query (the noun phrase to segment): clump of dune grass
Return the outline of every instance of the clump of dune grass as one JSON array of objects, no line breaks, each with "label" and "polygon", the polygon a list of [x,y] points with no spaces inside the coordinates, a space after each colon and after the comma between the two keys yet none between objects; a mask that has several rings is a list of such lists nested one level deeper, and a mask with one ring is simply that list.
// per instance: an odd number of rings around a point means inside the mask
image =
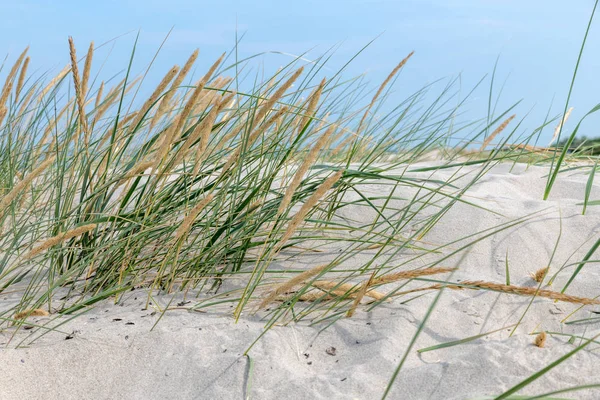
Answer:
[{"label": "clump of dune grass", "polygon": [[[444,289],[488,291],[588,305],[600,304],[598,300],[563,293],[598,248],[600,239],[582,260],[562,292],[510,285],[482,281],[432,281],[436,284],[411,290],[409,286],[430,276],[454,273],[458,268],[444,266],[447,258],[479,242],[478,237],[449,238],[447,243],[433,245],[426,240],[429,233],[456,203],[479,207],[464,194],[497,163],[523,161],[533,164],[551,161],[559,148],[538,147],[537,140],[548,121],[525,136],[516,137],[517,128],[507,129],[515,117],[513,107],[475,123],[457,121],[464,100],[453,80],[437,94],[431,85],[410,94],[398,104],[389,105],[390,93],[403,68],[415,55],[409,52],[374,91],[360,79],[343,79],[339,73],[321,76],[327,55],[310,63],[299,57],[272,74],[253,70],[252,58],[240,61],[227,52],[215,60],[203,59],[195,49],[181,68],[174,64],[154,86],[132,70],[133,57],[124,73],[102,80],[94,63],[100,49],[90,44],[84,58],[79,60],[74,39],[65,44],[65,66],[59,73],[28,80],[30,59],[25,49],[10,68],[0,94],[0,241],[5,257],[0,258],[0,292],[20,295],[18,304],[0,313],[7,316],[0,328],[23,324],[26,317],[75,314],[105,299],[119,303],[123,292],[140,289],[148,293],[148,304],[155,293],[181,292],[196,303],[191,309],[231,309],[236,318],[251,310],[263,317],[266,330],[282,321],[332,322],[391,302],[417,292],[438,291],[397,369],[396,375]],[[486,237],[523,223],[528,216],[479,232]],[[442,182],[434,173],[451,167],[457,172]],[[432,154],[440,155],[436,165],[415,165]],[[565,149],[550,179],[546,196],[566,155]],[[548,268],[536,272],[532,277],[541,284]],[[34,339],[44,332],[39,326],[27,331]],[[315,266],[314,256],[323,253],[329,258]],[[475,174],[463,172],[465,166],[477,166]],[[561,131],[569,113],[565,113],[556,132]],[[493,140],[500,140],[490,152],[486,150]],[[136,98],[148,88],[148,98]]]},{"label": "clump of dune grass", "polygon": [[[467,153],[491,127],[497,126],[482,150],[511,123],[510,110],[475,127],[455,121],[460,106],[449,106],[449,99],[461,92],[450,84],[431,100],[430,86],[416,92],[395,108],[384,106],[396,78],[415,53],[408,54],[372,93],[358,80],[342,80],[339,73],[328,79],[320,75],[324,59],[306,64],[300,57],[263,80],[248,80],[245,70],[252,68],[251,60],[234,60],[227,52],[214,60],[202,59],[196,49],[181,67],[174,64],[156,85],[146,83],[128,67],[123,74],[104,80],[94,76],[99,49],[92,42],[81,60],[72,37],[65,45],[65,67],[46,81],[27,79],[30,61],[23,52],[8,73],[0,98],[0,244],[8,256],[0,259],[0,291],[22,292],[22,300],[11,311],[47,308],[59,314],[71,314],[107,298],[119,303],[121,293],[138,287],[147,290],[149,295],[179,291],[199,297],[196,309],[230,303],[237,319],[253,304],[270,326],[280,319],[352,317],[360,307],[373,307],[396,298],[410,281],[456,270],[438,265],[455,241],[433,248],[423,239],[455,203],[471,204],[462,197],[496,162],[517,160],[538,131],[516,144],[510,132],[492,153]],[[469,178],[460,171],[446,182],[410,174],[478,164],[481,170]],[[471,282],[470,288],[544,297],[547,291],[528,292],[522,288]],[[431,152],[445,152],[441,165],[410,168]],[[334,259],[317,266],[308,263],[307,255],[335,249]],[[358,223],[344,213],[351,208],[374,217],[367,223]],[[451,149],[446,144],[473,127],[470,138]],[[148,86],[148,98],[137,98],[141,82]],[[415,264],[440,253],[437,259],[416,270]],[[469,179],[464,189],[456,190],[454,182]],[[563,294],[562,300],[595,303]],[[364,192],[372,185],[378,185],[377,193]],[[283,261],[296,267],[273,267]],[[514,225],[497,226],[497,232]],[[498,150],[510,142],[514,147]],[[465,248],[477,241],[468,239]]]}]

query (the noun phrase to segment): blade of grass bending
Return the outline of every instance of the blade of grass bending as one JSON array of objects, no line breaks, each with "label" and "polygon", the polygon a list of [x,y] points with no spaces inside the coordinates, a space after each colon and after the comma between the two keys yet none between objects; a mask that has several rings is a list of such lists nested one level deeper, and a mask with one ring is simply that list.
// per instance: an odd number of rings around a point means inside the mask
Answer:
[{"label": "blade of grass bending", "polygon": [[584,199],[583,207],[582,211],[582,215],[585,215],[589,199],[593,185],[594,178],[596,170],[598,164],[597,160],[594,165],[594,166],[590,172],[586,185]]},{"label": "blade of grass bending", "polygon": [[486,336],[503,330],[508,329],[516,325],[517,324],[506,326],[495,330],[480,334],[454,341],[444,343],[417,350],[418,353],[423,353],[444,348],[452,347],[458,345],[466,343]]},{"label": "blade of grass bending", "polygon": [[402,358],[393,373],[391,379],[390,379],[382,397],[382,400],[386,399],[405,361],[408,356],[421,333],[439,300],[444,290],[442,288],[436,295],[434,299],[428,309],[421,323],[412,338]]},{"label": "blade of grass bending", "polygon": [[119,293],[131,289],[127,286],[125,287],[119,287],[104,291],[99,294],[79,303],[77,303],[63,311],[60,311],[60,314],[67,315],[100,301]]},{"label": "blade of grass bending", "polygon": [[519,383],[506,391],[499,396],[494,399],[496,400],[506,399],[510,397],[509,396],[525,387],[549,371],[580,351],[600,336],[600,333],[592,338],[586,341],[571,351],[550,364]]},{"label": "blade of grass bending", "polygon": [[541,399],[546,400],[550,398],[549,396],[574,391],[583,390],[587,389],[600,388],[600,384],[590,384],[586,385],[581,385],[549,392],[531,397],[527,397],[528,400],[534,400]]},{"label": "blade of grass bending", "polygon": [[596,206],[600,205],[600,200],[591,200],[593,201],[589,201],[586,203],[579,203],[576,205],[582,205],[586,204],[588,206]]},{"label": "blade of grass bending", "polygon": [[509,269],[508,252],[508,248],[506,252],[505,262],[506,280],[506,285],[510,285],[510,273]]},{"label": "blade of grass bending", "polygon": [[570,321],[565,322],[565,325],[569,325],[585,323],[592,323],[600,321],[600,317],[589,317],[591,318],[587,318]]},{"label": "blade of grass bending", "polygon": [[248,368],[246,378],[245,393],[245,397],[244,395],[245,400],[249,400],[251,396],[252,379],[253,377],[254,363],[253,359],[247,354],[245,354],[246,359],[247,357],[248,363]]},{"label": "blade of grass bending", "polygon": [[[514,395],[516,396],[511,396],[506,399],[509,400],[529,400],[533,398],[531,396],[523,395]],[[468,400],[492,400],[496,399],[496,397],[490,396],[486,396],[482,397],[478,397],[470,399]],[[545,397],[542,399],[547,400],[574,400],[572,399],[560,397]],[[540,397],[536,397],[534,398],[538,398]]]},{"label": "blade of grass bending", "polygon": [[587,262],[598,248],[599,246],[600,248],[600,239],[598,239],[590,249],[579,264],[561,291],[561,293],[564,293],[568,287],[579,273]]},{"label": "blade of grass bending", "polygon": [[[558,147],[555,147],[554,155],[551,167],[552,173],[549,175],[545,190],[543,199],[547,200],[555,180],[568,149],[572,143],[578,129],[575,129],[564,147],[555,166],[554,161]],[[591,27],[598,2],[598,0],[596,0],[593,7],[580,50],[576,63],[564,108],[563,116],[566,115],[568,108],[570,99],[574,85],[578,70],[589,31]],[[556,141],[559,142],[563,128],[563,124],[561,124]]]}]

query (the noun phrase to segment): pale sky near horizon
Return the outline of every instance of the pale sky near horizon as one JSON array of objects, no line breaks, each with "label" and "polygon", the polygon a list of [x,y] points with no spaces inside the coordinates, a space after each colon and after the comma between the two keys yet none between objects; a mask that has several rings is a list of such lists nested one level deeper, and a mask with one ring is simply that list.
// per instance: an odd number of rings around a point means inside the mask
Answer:
[{"label": "pale sky near horizon", "polygon": [[[490,74],[498,57],[497,88],[506,80],[500,103],[501,108],[523,99],[517,110],[518,117],[530,113],[522,128],[531,130],[542,122],[554,97],[553,115],[562,112],[577,56],[594,1],[582,0],[565,5],[565,1],[465,0],[394,1],[390,0],[304,1],[252,1],[132,0],[78,1],[26,0],[14,1],[0,0],[3,17],[0,26],[0,57],[8,54],[10,63],[24,47],[29,45],[33,71],[44,72],[51,68],[61,68],[68,60],[67,36],[73,36],[82,55],[92,39],[97,45],[121,35],[108,58],[110,46],[105,46],[94,59],[96,68],[104,62],[103,77],[125,68],[137,33],[141,33],[133,72],[142,72],[171,28],[172,32],[157,58],[148,77],[154,83],[174,64],[182,64],[195,48],[200,48],[199,68],[205,68],[223,52],[232,50],[236,35],[245,35],[238,48],[240,58],[262,52],[271,52],[256,59],[257,65],[276,66],[288,63],[291,56],[275,53],[300,54],[308,51],[306,58],[316,58],[334,46],[338,46],[328,65],[334,72],[371,40],[376,39],[348,68],[344,75],[350,78],[365,73],[374,86],[380,83],[394,66],[412,50],[416,52],[402,73],[390,101],[400,101],[415,90],[438,79],[461,75],[461,92],[466,92],[486,74]],[[571,101],[574,110],[568,128],[600,101],[600,79],[596,76],[600,66],[600,25],[599,20],[592,27]],[[466,118],[485,117],[489,84],[489,79],[474,95],[466,106]],[[589,136],[599,136],[596,118],[585,124],[581,131]],[[541,142],[547,141],[552,133],[548,131]]]}]

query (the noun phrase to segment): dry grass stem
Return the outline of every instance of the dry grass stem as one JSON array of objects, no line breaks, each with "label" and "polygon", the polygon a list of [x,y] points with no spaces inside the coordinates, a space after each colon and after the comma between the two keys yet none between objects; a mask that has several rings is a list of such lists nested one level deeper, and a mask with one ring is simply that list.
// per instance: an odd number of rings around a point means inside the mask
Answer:
[{"label": "dry grass stem", "polygon": [[21,54],[15,63],[7,76],[5,83],[1,92],[0,93],[0,106],[5,105],[13,86],[16,75],[27,52],[29,48],[28,46]]},{"label": "dry grass stem", "polygon": [[414,53],[414,51],[411,51],[392,71],[380,86],[378,90],[367,108],[358,126],[357,130],[357,134],[360,134],[363,124],[371,110],[373,106],[385,88],[392,79],[397,73],[407,62]]},{"label": "dry grass stem", "polygon": [[199,213],[211,202],[214,197],[214,194],[210,193],[196,204],[196,205],[184,219],[180,225],[175,232],[175,239],[178,240],[182,238],[189,230],[196,219]]},{"label": "dry grass stem", "polygon": [[554,131],[553,137],[552,138],[548,145],[549,146],[557,140],[560,133],[563,125],[565,124],[574,108],[570,107],[564,116],[559,122]]},{"label": "dry grass stem", "polygon": [[331,126],[318,140],[309,152],[306,158],[294,175],[291,182],[287,187],[282,200],[278,209],[278,214],[282,214],[287,208],[291,202],[293,196],[302,181],[303,177],[318,157],[321,150],[325,145],[336,127]]},{"label": "dry grass stem", "polygon": [[[284,107],[276,112],[271,118],[261,125],[253,132],[251,132],[246,143],[246,147],[250,147],[257,138],[266,130],[277,121],[279,117],[283,115],[288,111],[288,107]],[[220,177],[224,176],[224,175],[229,169],[238,159],[241,153],[242,149],[241,144],[229,157],[225,163],[222,169]],[[196,168],[194,170],[194,175],[198,174]],[[200,163],[196,163],[197,167]]]},{"label": "dry grass stem", "polygon": [[134,128],[137,127],[151,107],[155,104],[157,100],[175,76],[179,70],[179,66],[175,65],[168,71],[154,91],[139,110],[138,116],[132,125]]},{"label": "dry grass stem", "polygon": [[68,74],[71,69],[71,68],[70,64],[67,64],[42,90],[38,98],[38,101],[41,101],[46,94],[52,89]]},{"label": "dry grass stem", "polygon": [[[86,148],[88,148],[88,133],[87,124],[85,112],[85,104],[83,89],[81,84],[77,62],[77,58],[75,45],[72,37],[68,38],[69,43],[71,62],[71,69],[73,78],[76,100],[78,107],[79,120],[81,129],[83,132],[86,139],[85,144]],[[77,144],[78,134],[76,131],[75,136],[75,140]]]},{"label": "dry grass stem", "polygon": [[55,156],[51,156],[29,174],[22,179],[18,184],[16,184],[8,194],[0,200],[0,216],[6,211],[6,209],[19,194],[27,187],[31,184],[33,180],[41,174],[47,168],[54,162]]},{"label": "dry grass stem", "polygon": [[225,52],[210,68],[208,72],[204,76],[197,84],[189,99],[185,105],[183,110],[178,117],[175,130],[175,134],[177,134],[181,131],[191,112],[193,108],[196,104],[205,86],[208,82],[222,61],[225,55]]},{"label": "dry grass stem", "polygon": [[600,300],[567,295],[554,291],[538,289],[534,287],[525,287],[501,284],[483,281],[463,281],[458,285],[450,285],[438,284],[414,290],[414,291],[429,290],[433,290],[445,288],[456,290],[468,289],[477,290],[489,290],[523,296],[534,296],[546,298],[569,303],[588,305],[596,305],[600,304]]},{"label": "dry grass stem", "polygon": [[514,114],[508,118],[485,139],[480,149],[480,151],[482,151],[493,141],[495,137],[499,135],[517,115]]},{"label": "dry grass stem", "polygon": [[28,66],[30,62],[30,57],[26,57],[20,72],[15,93],[15,102],[17,102],[24,85],[25,79],[27,72]]},{"label": "dry grass stem", "polygon": [[94,107],[95,110],[98,110],[102,97],[105,85],[104,81],[102,81],[98,90],[96,96]]},{"label": "dry grass stem", "polygon": [[25,319],[29,317],[43,317],[51,315],[45,310],[38,308],[35,309],[27,309],[23,311],[14,314],[13,319],[18,320]]},{"label": "dry grass stem", "polygon": [[413,279],[417,277],[424,276],[433,275],[451,272],[456,270],[456,268],[434,267],[429,268],[418,269],[393,273],[381,276],[372,280],[372,285],[379,285],[391,283],[400,280],[404,280]]},{"label": "dry grass stem", "polygon": [[293,84],[303,72],[303,67],[301,67],[295,71],[289,79],[281,85],[269,99],[265,101],[254,117],[252,126],[250,128],[251,131],[255,125],[259,123],[271,110],[277,101],[282,98],[285,93]]},{"label": "dry grass stem", "polygon": [[17,115],[21,118],[25,115],[25,111],[27,107],[30,103],[31,99],[35,93],[35,89],[36,87],[34,84],[28,91],[22,102],[22,104],[17,113]]},{"label": "dry grass stem", "polygon": [[211,67],[209,70],[197,84],[194,90],[190,95],[182,111],[175,119],[169,128],[165,130],[162,139],[156,143],[159,149],[155,160],[155,168],[163,162],[167,156],[171,148],[171,146],[180,133],[199,98],[206,84],[223,59],[225,54],[223,54]]},{"label": "dry grass stem", "polygon": [[323,78],[318,87],[314,91],[311,95],[308,102],[308,106],[304,115],[300,121],[298,129],[298,134],[302,130],[313,116],[315,111],[317,108],[322,92],[326,82],[326,78]]},{"label": "dry grass stem", "polygon": [[156,125],[157,121],[165,112],[177,90],[181,85],[184,79],[191,69],[193,65],[197,59],[199,52],[197,48],[192,54],[179,72],[177,76],[174,80],[168,92],[164,96],[161,100],[157,111],[152,121],[149,129],[151,130]]},{"label": "dry grass stem", "polygon": [[96,228],[98,224],[88,224],[83,226],[82,226],[60,234],[50,238],[40,244],[27,253],[22,257],[22,260],[27,260],[35,257],[43,252],[48,249],[58,244],[75,237],[79,236]]},{"label": "dry grass stem", "polygon": [[1,125],[6,115],[8,110],[6,106],[4,105],[0,105],[0,125]]},{"label": "dry grass stem", "polygon": [[194,143],[198,141],[196,150],[195,169],[194,177],[197,173],[196,166],[200,164],[207,147],[210,134],[214,125],[218,115],[234,95],[227,95],[220,102],[214,105],[209,112],[201,122],[197,124],[184,143],[179,151],[174,163],[174,165],[178,165],[187,154],[188,150],[192,147]]},{"label": "dry grass stem", "polygon": [[[312,285],[314,287],[340,297],[343,296],[349,296],[355,299],[361,287],[354,284],[348,283],[341,284],[343,283],[328,281],[315,281]],[[377,291],[373,290],[365,290],[364,296],[370,297],[376,300],[380,300],[385,299],[386,295]]]},{"label": "dry grass stem", "polygon": [[275,252],[278,252],[292,236],[311,210],[320,200],[338,181],[343,176],[343,171],[341,170],[330,177],[326,179],[306,201],[290,221],[286,230],[279,242],[275,248]]},{"label": "dry grass stem", "polygon": [[82,80],[81,85],[82,92],[82,96],[85,100],[88,90],[88,85],[91,68],[93,56],[94,48],[94,42],[92,41],[89,46],[84,67]]},{"label": "dry grass stem", "polygon": [[308,280],[320,274],[328,268],[331,264],[322,264],[310,269],[303,272],[290,279],[289,280],[278,285],[271,291],[269,293],[260,304],[258,307],[260,309],[264,308],[273,301],[280,295],[288,292],[296,286],[304,283]]},{"label": "dry grass stem", "polygon": [[353,316],[358,306],[366,294],[368,289],[371,285],[376,273],[376,270],[370,275],[369,279],[364,282],[363,283],[355,298],[353,303],[346,315],[349,318]]}]

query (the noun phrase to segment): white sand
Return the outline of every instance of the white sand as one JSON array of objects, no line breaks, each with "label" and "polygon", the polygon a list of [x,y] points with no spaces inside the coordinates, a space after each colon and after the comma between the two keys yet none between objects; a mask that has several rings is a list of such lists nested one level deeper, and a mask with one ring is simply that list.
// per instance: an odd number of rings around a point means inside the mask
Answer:
[{"label": "white sand", "polygon": [[[327,328],[300,323],[271,329],[249,352],[255,367],[249,378],[249,361],[241,355],[261,333],[265,323],[259,316],[245,315],[237,324],[223,312],[169,311],[151,332],[159,314],[143,309],[146,298],[142,292],[128,292],[122,304],[102,303],[86,314],[56,328],[74,337],[65,341],[66,334],[53,332],[40,338],[29,347],[14,349],[15,345],[27,338],[28,331],[19,331],[6,349],[0,350],[0,399],[155,399],[236,398],[271,399],[366,399],[379,398],[436,293],[430,293],[404,305],[398,299],[367,314],[362,307],[352,319],[344,319]],[[530,332],[541,329],[590,336],[600,332],[600,324],[561,325],[560,321],[579,306],[537,298],[513,337],[506,329],[470,343],[417,355],[418,349],[487,332],[516,323],[530,302],[529,298],[472,290],[446,290],[398,376],[390,399],[468,399],[501,393],[576,347],[564,336],[549,337],[545,348],[535,348]],[[549,273],[554,274],[570,257],[570,262],[579,261],[597,238],[600,228],[600,207],[590,207],[584,217],[580,213],[587,175],[578,170],[560,175],[549,201],[541,201],[547,168],[501,165],[486,174],[464,199],[500,213],[496,214],[464,204],[455,204],[425,239],[439,244],[545,209],[529,222],[496,234],[443,263],[460,267],[451,280],[484,280],[505,283],[505,258],[508,251],[512,284],[534,286],[529,273],[547,265],[557,240],[562,216],[562,236]],[[592,344],[524,389],[520,394],[535,394],[582,384],[600,383],[598,345]],[[591,297],[600,295],[598,265],[590,262],[570,286],[568,294]],[[586,390],[563,395],[569,398],[600,399],[600,391]],[[561,273],[550,289],[560,290],[574,269],[570,267]],[[600,308],[588,306],[577,312],[571,320],[596,316],[589,312]],[[448,179],[456,170],[450,169],[435,173],[438,179]],[[0,333],[0,344],[9,343],[12,331]],[[595,186],[591,198],[600,199],[600,187]],[[43,323],[48,318],[30,318],[31,322]],[[335,356],[325,352],[335,346]],[[356,219],[370,218],[357,212]],[[478,166],[462,170],[476,172]],[[171,298],[159,299],[165,305]]]}]

